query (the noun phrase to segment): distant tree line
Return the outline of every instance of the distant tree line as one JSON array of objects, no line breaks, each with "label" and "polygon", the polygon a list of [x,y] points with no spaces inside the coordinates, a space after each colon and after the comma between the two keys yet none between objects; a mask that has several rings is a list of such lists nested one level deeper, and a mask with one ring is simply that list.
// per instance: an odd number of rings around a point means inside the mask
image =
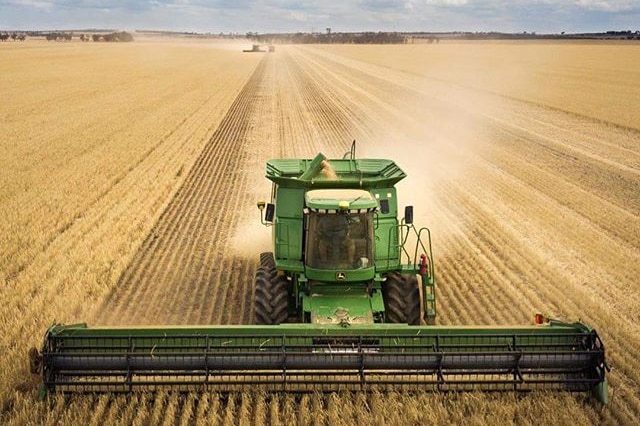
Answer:
[{"label": "distant tree line", "polygon": [[61,32],[53,32],[45,35],[46,40],[51,41],[71,41],[73,36],[73,33]]},{"label": "distant tree line", "polygon": [[443,40],[520,40],[543,39],[589,39],[612,40],[640,40],[640,31],[611,31],[596,33],[563,33],[539,34],[533,31],[525,31],[517,33],[487,32],[371,32],[333,33],[329,27],[326,33],[308,33],[262,34],[255,32],[247,32],[245,37],[257,44],[281,43],[304,44],[324,44],[328,43],[345,44],[398,44],[419,42],[438,43]]},{"label": "distant tree line", "polygon": [[567,39],[571,40],[576,39],[622,40],[640,40],[640,31],[635,31],[628,30],[624,31],[611,31],[595,33],[545,33],[539,34],[534,31],[525,31],[517,33],[487,32],[439,32],[441,33],[422,32],[402,33],[408,38],[408,42],[425,41],[430,43],[442,40],[517,40],[554,39],[558,40]]},{"label": "distant tree line", "polygon": [[[104,34],[80,34],[78,37],[81,41],[86,42],[92,41],[97,42],[101,41],[110,42],[128,42],[133,41],[133,35],[127,32],[123,31],[121,32],[116,32]],[[43,34],[47,41],[71,41],[75,35],[71,32],[51,32]]]},{"label": "distant tree line", "polygon": [[529,32],[525,31],[521,33],[509,33],[489,32],[467,33],[459,37],[471,40],[494,39],[506,39],[510,40],[535,39],[582,39],[621,40],[632,40],[636,39],[640,40],[640,32],[634,33],[630,31],[609,31],[605,33],[579,33],[567,34],[563,32],[559,34],[538,34],[535,32]]},{"label": "distant tree line", "polygon": [[166,30],[147,30],[137,29],[136,32],[140,34],[152,36],[171,37],[197,38],[200,39],[245,39],[246,37],[245,33],[230,32],[226,33],[221,32],[217,33],[205,32],[207,33],[191,32],[165,31]]},{"label": "distant tree line", "polygon": [[599,33],[605,37],[610,37],[622,39],[633,40],[640,40],[640,30],[638,30],[634,32],[630,30],[626,30],[628,31],[608,31],[605,33]]},{"label": "distant tree line", "polygon": [[246,34],[247,38],[258,43],[273,43],[312,44],[329,44],[333,43],[338,44],[402,44],[407,42],[407,37],[400,33],[394,32],[371,32],[349,33],[303,33],[281,34],[261,34],[250,32]]}]

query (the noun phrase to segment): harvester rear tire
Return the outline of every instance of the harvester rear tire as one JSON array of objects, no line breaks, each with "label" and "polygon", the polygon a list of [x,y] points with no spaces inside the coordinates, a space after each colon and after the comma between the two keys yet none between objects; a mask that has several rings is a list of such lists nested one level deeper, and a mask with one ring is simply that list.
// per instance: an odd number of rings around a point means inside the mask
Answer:
[{"label": "harvester rear tire", "polygon": [[386,280],[383,284],[382,288],[385,307],[385,320],[389,323],[405,323],[411,325],[420,325],[421,321],[421,308],[419,287],[416,275],[410,274],[402,274],[398,272],[391,272],[386,275]]},{"label": "harvester rear tire", "polygon": [[278,275],[272,253],[262,253],[260,257],[260,265],[256,271],[255,280],[255,293],[254,304],[255,322],[259,325],[276,325],[287,321],[288,315],[288,281],[285,275]]}]

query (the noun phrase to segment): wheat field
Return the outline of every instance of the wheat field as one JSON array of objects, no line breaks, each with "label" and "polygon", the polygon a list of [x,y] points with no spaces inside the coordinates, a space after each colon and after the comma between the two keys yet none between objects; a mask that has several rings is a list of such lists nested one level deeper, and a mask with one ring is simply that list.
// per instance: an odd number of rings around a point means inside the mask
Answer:
[{"label": "wheat field", "polygon": [[[12,43],[0,45],[0,254],[0,351],[0,424],[33,424],[425,424],[637,424],[640,411],[640,177],[640,51],[634,43],[574,42],[481,42],[386,46],[278,46],[273,54],[242,54],[243,45],[172,40],[124,44]],[[246,392],[228,395],[214,393],[50,396],[43,402],[37,400],[38,378],[28,372],[27,350],[40,345],[45,329],[54,322],[118,325],[147,324],[251,324],[252,281],[259,253],[269,248],[269,231],[260,225],[255,200],[269,196],[270,186],[264,177],[265,160],[280,157],[342,156],[355,138],[358,156],[393,158],[409,175],[399,187],[400,203],[415,205],[416,223],[432,229],[436,267],[439,324],[530,324],[536,311],[567,320],[580,319],[598,330],[608,353],[611,404],[604,409],[586,395],[542,393],[524,395],[472,393],[450,394],[357,393],[293,395]]]}]

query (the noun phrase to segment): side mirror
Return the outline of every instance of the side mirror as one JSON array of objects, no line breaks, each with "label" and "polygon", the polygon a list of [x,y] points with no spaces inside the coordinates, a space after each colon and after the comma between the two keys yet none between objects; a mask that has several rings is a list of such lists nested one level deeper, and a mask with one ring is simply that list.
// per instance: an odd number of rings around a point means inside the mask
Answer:
[{"label": "side mirror", "polygon": [[406,225],[407,224],[412,224],[413,222],[413,206],[406,206],[405,209],[404,217]]},{"label": "side mirror", "polygon": [[274,215],[275,209],[275,205],[271,203],[268,203],[266,206],[265,217],[265,222],[273,222]]}]

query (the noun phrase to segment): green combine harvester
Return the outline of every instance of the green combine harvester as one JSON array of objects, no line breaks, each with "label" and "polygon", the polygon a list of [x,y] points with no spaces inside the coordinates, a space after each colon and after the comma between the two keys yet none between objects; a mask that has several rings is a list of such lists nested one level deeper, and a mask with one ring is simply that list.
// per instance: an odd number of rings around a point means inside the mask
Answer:
[{"label": "green combine harvester", "polygon": [[591,392],[605,405],[608,399],[604,347],[596,331],[581,323],[566,323],[537,316],[535,326],[435,326],[436,311],[435,278],[429,229],[413,226],[413,207],[406,207],[400,220],[395,185],[406,175],[391,159],[355,159],[354,148],[342,159],[327,159],[320,153],[313,159],[280,159],[267,161],[267,178],[274,182],[270,203],[258,202],[262,223],[273,229],[273,252],[262,253],[255,277],[254,306],[256,325],[169,326],[129,328],[113,327],[89,327],[85,324],[52,326],[46,333],[41,351],[33,348],[30,354],[33,373],[42,374],[42,392],[128,392],[136,390],[176,389],[189,391],[209,389],[224,392],[251,390],[299,392],[319,391],[400,390],[455,390],[526,391],[541,389]]}]

